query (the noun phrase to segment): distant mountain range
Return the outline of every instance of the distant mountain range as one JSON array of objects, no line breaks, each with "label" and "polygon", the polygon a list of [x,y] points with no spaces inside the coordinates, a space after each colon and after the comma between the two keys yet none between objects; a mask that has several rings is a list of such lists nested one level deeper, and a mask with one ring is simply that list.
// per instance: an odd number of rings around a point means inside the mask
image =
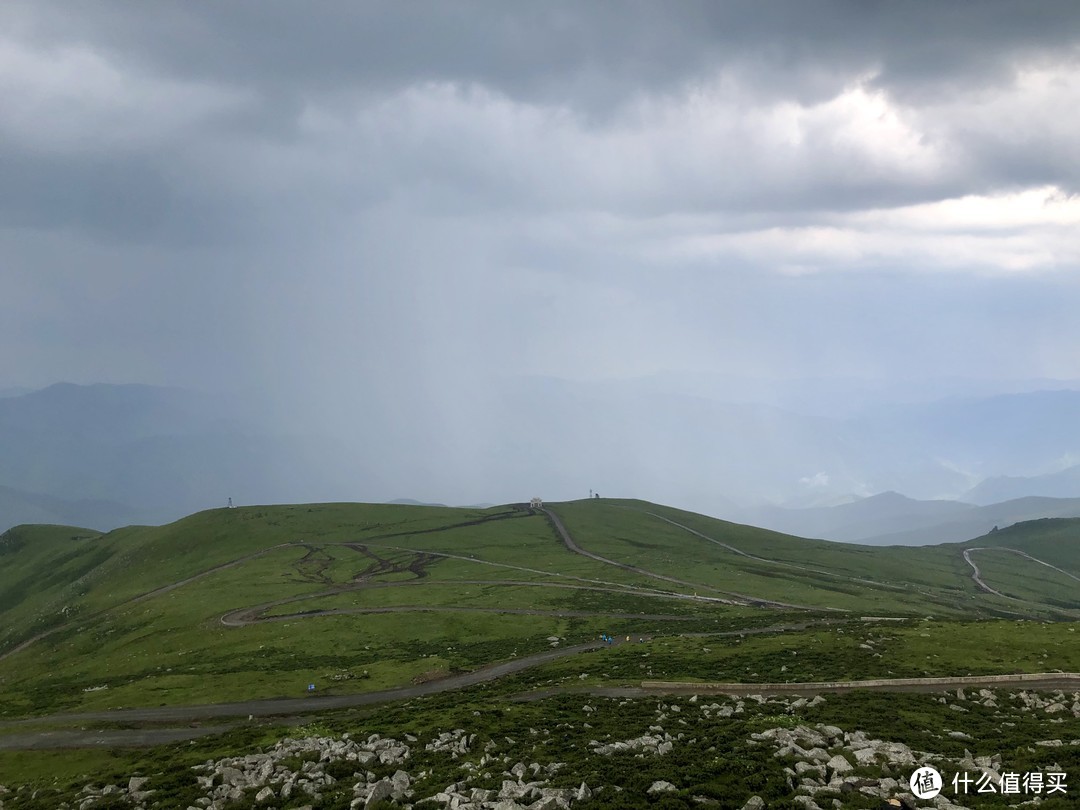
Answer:
[{"label": "distant mountain range", "polygon": [[977,504],[988,504],[1000,501],[1039,495],[1060,498],[1072,497],[1080,493],[1080,465],[1074,465],[1058,472],[1039,476],[1025,477],[997,476],[986,479],[969,491],[963,498],[967,501]]},{"label": "distant mountain range", "polygon": [[[385,501],[401,493],[423,493],[425,502],[460,504],[521,502],[535,495],[553,501],[584,497],[591,489],[605,497],[637,496],[801,534],[841,539],[906,542],[966,539],[1006,520],[1050,516],[1021,509],[984,517],[966,510],[1032,496],[1080,499],[1080,390],[1044,391],[902,403],[866,400],[857,408],[830,416],[820,397],[799,413],[797,397],[785,395],[785,405],[739,401],[754,392],[714,387],[704,393],[658,389],[655,381],[580,382],[539,377],[496,377],[436,392],[404,378],[393,390],[374,389],[341,409],[339,420],[268,417],[256,396],[243,402],[176,389],[134,385],[56,385],[37,391],[0,396],[0,486],[8,489],[0,509],[0,528],[34,514],[103,530],[129,521],[161,522],[228,501],[239,504],[334,501]],[[763,502],[793,509],[839,509],[823,513],[747,509]],[[902,496],[867,498],[882,492],[902,493],[919,504],[898,501]],[[331,400],[325,393],[311,392],[313,403]],[[958,524],[935,533],[938,524]]]},{"label": "distant mountain range", "polygon": [[0,531],[22,522],[62,523],[103,530],[132,523],[158,523],[174,520],[195,510],[226,504],[231,496],[237,504],[288,502],[300,500],[361,499],[362,492],[342,492],[322,463],[320,441],[314,437],[272,435],[243,423],[226,402],[184,390],[132,385],[58,385],[0,400]]},{"label": "distant mountain range", "polygon": [[[472,462],[502,484],[513,484],[514,499],[531,490],[551,500],[596,489],[603,495],[636,495],[715,515],[761,502],[803,506],[832,505],[846,499],[895,490],[918,500],[964,500],[973,487],[995,476],[1039,476],[1054,473],[1080,460],[1080,391],[1062,390],[948,399],[910,404],[870,403],[853,414],[831,416],[740,400],[743,391],[714,392],[715,398],[652,389],[638,381],[586,383],[544,378],[506,379],[465,404],[446,404],[442,412],[465,414],[449,434]],[[440,451],[448,442],[434,435],[423,451],[427,468],[453,465]],[[1044,492],[1035,487],[1018,494],[1080,497],[1080,487]],[[439,497],[447,501],[502,500],[498,497]],[[420,411],[413,418],[423,423],[429,419]]]},{"label": "distant mountain range", "polygon": [[149,522],[151,516],[126,505],[112,501],[87,499],[74,501],[46,495],[21,491],[0,485],[0,525],[5,529],[17,524],[41,524],[64,525],[103,529]]},{"label": "distant mountain range", "polygon": [[876,545],[922,545],[965,541],[1020,522],[1045,518],[1080,517],[1080,498],[1026,497],[983,506],[947,500],[913,500],[893,491],[835,506],[801,509],[766,507],[743,510],[724,516],[732,520],[799,536]]}]

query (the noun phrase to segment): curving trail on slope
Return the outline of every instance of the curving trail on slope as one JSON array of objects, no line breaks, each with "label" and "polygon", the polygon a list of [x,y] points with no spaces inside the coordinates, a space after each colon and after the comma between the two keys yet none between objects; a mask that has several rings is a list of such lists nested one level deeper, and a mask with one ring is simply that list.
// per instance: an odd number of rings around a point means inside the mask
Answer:
[{"label": "curving trail on slope", "polygon": [[791,563],[764,558],[750,554],[736,547],[708,536],[692,528],[658,514],[641,510],[636,510],[663,521],[738,555],[749,559],[758,562],[831,577],[842,580],[864,584],[883,589],[905,591],[905,587],[857,577],[853,577],[832,572]]},{"label": "curving trail on slope", "polygon": [[978,551],[995,550],[1004,551],[1016,554],[1060,573],[1080,583],[1080,577],[1051,564],[1037,558],[1023,551],[1007,547],[976,547],[968,550],[972,551]]},{"label": "curving trail on slope", "polygon": [[[662,598],[729,604],[728,600],[615,582],[478,559],[463,555],[430,551],[376,543],[360,543],[354,542],[325,543],[320,545],[347,547],[371,557],[374,562],[367,569],[355,575],[352,584],[319,593],[286,598],[275,602],[230,612],[225,616],[233,616],[251,611],[268,610],[281,604],[335,594],[360,585],[369,585],[369,580],[376,575],[410,570],[422,577],[423,565],[436,559],[451,559],[488,566],[564,579],[618,592]],[[311,542],[293,541],[275,545],[208,568],[183,579],[153,589],[110,606],[41,632],[0,653],[0,662],[25,650],[43,639],[114,611],[162,595],[218,572],[229,569],[279,550],[299,547],[312,549]],[[409,565],[417,567],[396,568],[388,561],[370,553],[369,547],[405,552],[417,555],[419,559]],[[460,527],[456,524],[439,530]],[[475,525],[478,521],[473,521],[463,525]],[[223,620],[225,624],[240,626]],[[437,530],[427,530],[423,533],[430,533]],[[386,583],[385,586],[399,583]]]},{"label": "curving trail on slope", "polygon": [[[559,518],[547,509],[543,509],[569,551],[641,576],[696,589],[708,590],[722,596],[706,596],[615,582],[478,559],[463,555],[414,549],[386,544],[349,542],[327,543],[320,545],[348,547],[373,558],[373,565],[354,577],[354,584],[364,584],[380,573],[401,572],[386,560],[370,553],[370,547],[423,555],[425,563],[439,558],[456,560],[553,577],[638,595],[689,600],[708,603],[816,611],[848,612],[838,608],[823,608],[792,604],[725,591],[699,583],[679,579],[607,558],[585,550],[575,542]],[[111,612],[164,594],[218,572],[231,568],[281,549],[300,547],[312,549],[312,543],[293,541],[272,546],[208,568],[184,579],[156,588],[106,608],[54,627],[37,634],[8,650],[0,652],[0,662],[23,651],[45,638]],[[347,586],[316,594],[292,597],[265,604],[229,612],[222,617],[222,622],[230,626],[241,626],[249,615],[268,610],[281,604],[324,596],[347,590]],[[402,537],[420,533],[432,533],[487,522],[482,520],[415,532],[401,532]],[[418,562],[419,570],[413,571],[422,577],[423,562]],[[305,578],[319,581],[318,572]]]},{"label": "curving trail on slope", "polygon": [[[455,674],[419,684],[372,692],[330,696],[265,699],[215,704],[117,709],[96,712],[64,713],[0,722],[0,729],[22,728],[42,724],[121,723],[125,722],[146,723],[189,722],[203,719],[237,717],[248,715],[259,717],[286,715],[375,704],[458,690],[495,680],[546,663],[585,652],[630,643],[617,638],[611,644],[595,641],[542,652],[487,665],[468,672]],[[804,629],[821,624],[831,624],[830,619],[706,634],[710,636],[730,636],[759,635]],[[0,747],[30,747],[9,745],[17,735],[0,734]]]},{"label": "curving trail on slope", "polygon": [[[374,692],[332,696],[268,699],[203,705],[142,708],[58,714],[0,723],[0,750],[21,750],[38,748],[149,745],[220,732],[235,725],[216,725],[199,729],[149,728],[105,732],[85,729],[87,724],[104,723],[190,723],[211,719],[250,717],[287,717],[305,713],[372,705],[468,688],[559,659],[608,646],[597,641],[513,659],[425,683]],[[636,687],[556,687],[519,694],[510,700],[532,701],[563,694],[590,694],[613,697],[646,697],[661,694],[792,694],[809,695],[858,689],[933,692],[976,685],[1046,689],[1075,689],[1080,678],[1080,673],[1057,672],[1015,675],[880,679],[872,681],[714,684],[644,681]],[[803,628],[828,621],[721,632],[709,635],[729,636],[772,633]],[[29,730],[41,724],[83,726],[83,730]],[[7,733],[23,727],[26,732]]]},{"label": "curving trail on slope", "polygon": [[[406,552],[430,554],[435,557],[458,560],[470,563],[541,575],[571,581],[614,588],[621,591],[650,596],[662,596],[700,602],[707,602],[725,604],[736,604],[724,599],[684,593],[641,585],[633,585],[528,567],[479,559],[467,556],[442,552],[420,552],[409,548],[372,543],[366,545]],[[353,544],[330,543],[325,545],[342,545],[349,546]],[[682,583],[689,586],[700,587],[695,583]],[[681,581],[668,578],[663,578],[676,583]],[[647,576],[659,576],[647,573],[643,572]]]},{"label": "curving trail on slope", "polygon": [[971,559],[971,552],[979,550],[986,550],[981,548],[975,548],[971,549],[965,549],[962,556],[965,561],[972,569],[972,578],[976,585],[985,592],[1007,599],[1015,601],[1021,601],[1002,593],[992,588],[982,579],[980,570],[975,562]]},{"label": "curving trail on slope", "polygon": [[582,556],[641,575],[699,589],[704,589],[730,597],[729,604],[814,611],[849,612],[845,609],[832,607],[816,607],[787,603],[723,590],[699,583],[679,579],[607,558],[584,549],[576,543],[563,523],[553,511],[545,507],[540,510],[548,516],[567,549]]},{"label": "curving trail on slope", "polygon": [[[845,575],[786,562],[767,559],[750,554],[736,547],[710,537],[692,528],[658,514],[641,510],[633,510],[647,514],[675,526],[738,555],[755,561],[828,576],[845,581],[855,582],[886,590],[907,591],[908,587]],[[1007,596],[992,588],[981,579],[980,571],[969,555],[969,551],[998,549],[1016,553],[1042,565],[1046,566],[1080,582],[1080,578],[1072,574],[1018,550],[1002,547],[990,547],[988,548],[974,548],[963,552],[964,559],[973,570],[973,578],[978,586],[986,592],[1010,600],[1043,607],[1048,607],[1039,603]],[[932,600],[936,598],[933,594],[918,588],[912,589]],[[1002,611],[1010,615],[1023,616],[1028,615],[1011,611]]]},{"label": "curving trail on slope", "polygon": [[829,682],[757,683],[742,682],[722,683],[644,681],[637,687],[551,687],[518,694],[509,699],[518,702],[530,702],[560,695],[594,695],[602,697],[645,697],[661,695],[725,695],[738,696],[761,695],[790,695],[809,696],[858,690],[894,692],[913,692],[936,693],[969,687],[1019,688],[1041,690],[1076,690],[1080,684],[1080,673],[1061,672],[1014,675],[967,676],[882,679]]},{"label": "curving trail on slope", "polygon": [[217,572],[234,567],[277,550],[305,544],[291,542],[276,545],[206,569],[182,580],[151,590],[103,609],[49,629],[38,634],[5,651],[0,652],[0,662],[24,650],[39,641],[61,631],[66,630],[92,619],[98,618],[114,610],[141,602],[164,594]]},{"label": "curving trail on slope", "polygon": [[1080,577],[1035,557],[1021,550],[1000,546],[992,546],[990,547],[974,547],[963,550],[963,558],[972,569],[972,578],[978,587],[987,592],[1011,600],[1024,602],[1028,601],[1009,596],[994,589],[985,582],[982,578],[980,570],[971,557],[972,553],[978,551],[1003,551],[1015,554],[1060,573],[1080,583]]},{"label": "curving trail on slope", "polygon": [[[496,608],[492,607],[439,605],[435,606],[413,605],[362,607],[350,608],[331,608],[268,616],[260,616],[246,619],[243,624],[235,623],[228,626],[240,626],[257,623],[286,621],[321,616],[402,613],[437,613],[441,612],[454,613],[475,613],[505,615],[539,616],[557,618],[599,618],[680,621],[698,621],[699,617],[689,616],[677,616],[669,614],[652,614],[621,612],[606,612],[575,610],[515,608]],[[223,616],[222,622],[228,624]]]},{"label": "curving trail on slope", "polygon": [[[322,544],[349,548],[373,559],[372,565],[353,576],[351,582],[314,593],[286,597],[259,605],[231,610],[220,617],[221,623],[231,627],[240,627],[257,622],[275,619],[264,615],[269,610],[284,605],[332,596],[361,589],[417,586],[423,584],[415,580],[400,582],[370,582],[371,578],[378,575],[411,572],[419,579],[427,576],[425,566],[436,558],[452,559],[478,565],[540,575],[569,581],[547,583],[523,580],[448,580],[445,584],[456,584],[554,587],[707,603],[732,604],[729,600],[616,582],[473,558],[468,556],[372,543],[347,542]],[[413,554],[416,558],[408,563],[392,563],[372,553],[369,547]],[[401,606],[397,612],[415,611],[434,612],[442,607],[417,605],[413,606]],[[333,614],[326,611],[301,611],[291,615],[298,618]],[[349,611],[337,610],[332,612],[387,612],[361,608]],[[594,613],[598,617],[610,617],[614,614]],[[486,612],[519,612],[494,609]],[[556,615],[541,612],[532,615]]]},{"label": "curving trail on slope", "polygon": [[[317,593],[290,597],[256,606],[232,610],[220,616],[220,623],[230,627],[241,627],[257,623],[330,615],[420,612],[472,612],[517,615],[530,615],[566,618],[614,618],[695,621],[701,617],[691,616],[674,616],[670,614],[648,614],[574,610],[478,607],[447,605],[408,605],[318,609],[266,616],[267,611],[283,605],[362,590],[393,588],[414,588],[426,584],[414,580],[402,582],[383,582],[354,584]],[[488,586],[537,587],[628,594],[627,590],[615,587],[605,587],[520,580],[453,580],[444,584]],[[643,594],[655,598],[681,599],[684,595],[647,592]]]},{"label": "curving trail on slope", "polygon": [[[188,722],[201,719],[244,716],[274,716],[375,704],[457,690],[487,682],[565,657],[608,646],[605,642],[596,641],[534,654],[491,664],[468,672],[456,674],[418,684],[378,691],[331,696],[265,699],[215,704],[118,709],[95,712],[57,714],[1,723],[0,729],[47,723],[118,722]],[[0,744],[6,738],[0,735]]]}]

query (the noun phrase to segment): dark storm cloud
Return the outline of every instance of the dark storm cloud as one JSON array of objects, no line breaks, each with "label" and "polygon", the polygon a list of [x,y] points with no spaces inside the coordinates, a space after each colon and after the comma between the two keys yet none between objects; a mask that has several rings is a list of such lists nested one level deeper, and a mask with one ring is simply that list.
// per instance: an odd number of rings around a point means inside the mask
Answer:
[{"label": "dark storm cloud", "polygon": [[168,74],[239,83],[287,93],[351,88],[383,90],[426,81],[478,82],[516,97],[604,106],[644,92],[665,92],[725,66],[739,69],[757,92],[771,82],[775,94],[803,97],[833,90],[854,73],[874,72],[881,87],[933,93],[997,83],[1008,76],[1017,60],[1074,53],[1080,24],[1074,2],[1058,0],[1020,4],[1006,1],[935,3],[842,0],[776,3],[742,2],[557,2],[537,4],[488,2],[429,3],[367,2],[286,2],[193,4],[177,1],[135,6],[99,1],[76,4],[35,2],[32,22],[14,11],[27,33],[44,43],[55,37],[84,37]]},{"label": "dark storm cloud", "polygon": [[[0,387],[62,379],[243,387],[275,406],[287,425],[314,425],[343,438],[377,435],[382,459],[425,458],[426,444],[444,443],[455,459],[506,435],[487,435],[505,392],[489,384],[491,372],[592,380],[663,373],[790,377],[1077,376],[1077,286],[1080,168],[1074,141],[1080,126],[1080,11],[1074,2],[551,2],[164,2],[151,3],[26,1],[0,4]],[[479,467],[474,478],[428,469],[429,497],[487,501],[500,476]],[[522,394],[510,425],[548,418]],[[403,471],[387,496],[415,495]]]},{"label": "dark storm cloud", "polygon": [[[1048,182],[1077,186],[1068,133],[1016,132],[1015,121],[957,120],[948,105],[1011,83],[1020,67],[1075,61],[1080,19],[1072,3],[733,3],[459,4],[341,3],[164,3],[148,5],[41,3],[10,5],[0,14],[19,43],[47,61],[65,49],[83,49],[106,63],[98,92],[132,95],[107,123],[116,136],[104,156],[77,140],[60,156],[46,147],[25,160],[17,144],[0,148],[6,162],[20,167],[4,206],[17,223],[63,223],[80,212],[76,197],[58,204],[53,171],[78,175],[82,198],[117,201],[85,210],[85,226],[139,238],[239,229],[253,216],[269,228],[281,225],[273,213],[305,193],[311,204],[348,212],[396,195],[428,210],[612,210],[631,217],[683,211],[839,211],[898,205]],[[838,137],[837,126],[852,124],[852,110],[827,104],[855,85],[895,100],[910,143],[902,150],[875,154],[875,133]],[[769,120],[770,104],[800,105],[792,121]],[[266,185],[261,181],[283,161],[294,182]],[[133,150],[127,128],[147,140]],[[165,114],[175,120],[146,135]],[[69,113],[79,123],[79,103]]]}]

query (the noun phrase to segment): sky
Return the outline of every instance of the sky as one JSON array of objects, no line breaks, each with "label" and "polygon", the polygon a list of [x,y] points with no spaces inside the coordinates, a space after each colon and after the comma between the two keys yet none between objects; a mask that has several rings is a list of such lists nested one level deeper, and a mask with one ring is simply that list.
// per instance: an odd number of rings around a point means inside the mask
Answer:
[{"label": "sky", "polygon": [[1075,2],[637,2],[158,2],[7,0],[0,16],[0,387],[70,382],[130,382],[256,392],[290,418],[344,424],[357,405],[371,398],[467,399],[492,374],[538,376],[590,382],[675,376],[776,380],[823,378],[878,380],[1080,378],[1080,151],[1080,9]]}]

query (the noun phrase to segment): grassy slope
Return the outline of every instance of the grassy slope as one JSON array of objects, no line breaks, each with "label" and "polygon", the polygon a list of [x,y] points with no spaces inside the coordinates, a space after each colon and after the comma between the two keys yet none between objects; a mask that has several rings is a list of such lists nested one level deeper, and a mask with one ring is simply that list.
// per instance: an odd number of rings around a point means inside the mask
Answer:
[{"label": "grassy slope", "polygon": [[65,620],[72,611],[62,612],[65,605],[73,605],[87,578],[109,560],[113,552],[110,545],[98,542],[101,533],[91,530],[60,526],[36,525],[16,527],[0,535],[0,649],[47,626]]},{"label": "grassy slope", "polygon": [[[300,694],[312,680],[324,691],[363,691],[399,685],[417,677],[476,667],[487,662],[546,649],[549,635],[575,641],[595,637],[599,632],[663,634],[765,624],[788,618],[770,610],[706,605],[629,593],[470,583],[503,579],[635,588],[710,594],[709,587],[808,606],[845,608],[857,615],[988,616],[1005,609],[1047,616],[1037,602],[1064,605],[1070,579],[1018,557],[999,566],[993,552],[980,552],[986,575],[1013,588],[1021,603],[981,593],[975,587],[958,545],[927,548],[869,548],[795,538],[638,501],[580,501],[554,507],[582,546],[598,554],[699,584],[679,586],[567,552],[543,516],[501,507],[481,510],[399,505],[330,504],[205,511],[164,527],[131,527],[104,534],[59,527],[21,527],[8,533],[0,553],[0,651],[48,624],[77,621],[0,664],[0,704],[8,717],[67,709],[207,702]],[[344,588],[366,571],[370,582],[416,582],[411,586],[358,590],[290,603],[274,613],[346,607],[459,605],[695,617],[696,622],[427,612],[319,617],[226,628],[217,620],[226,612],[288,597],[304,597]],[[1080,521],[1054,521],[997,532],[989,537],[1065,567],[1072,559],[1060,549]],[[653,512],[768,561],[749,559],[646,513]],[[250,555],[251,558],[140,601],[140,595]],[[1040,586],[1039,574],[1054,574],[1050,586]],[[344,544],[366,543],[369,555]],[[374,569],[371,554],[386,562]]]},{"label": "grassy slope", "polygon": [[964,543],[964,547],[988,547],[993,546],[1015,548],[1080,576],[1080,518],[1048,518],[1019,523]]},{"label": "grassy slope", "polygon": [[[930,547],[869,547],[798,538],[638,501],[604,502],[577,501],[555,507],[570,531],[590,551],[679,578],[691,578],[718,589],[819,608],[832,607],[879,615],[990,615],[995,611],[1017,611],[1016,603],[980,592],[972,581],[960,546],[953,544]],[[711,542],[654,516],[658,515],[707,535]],[[722,543],[769,562],[746,558],[717,544]],[[1037,616],[1037,606],[1027,606]]]}]

